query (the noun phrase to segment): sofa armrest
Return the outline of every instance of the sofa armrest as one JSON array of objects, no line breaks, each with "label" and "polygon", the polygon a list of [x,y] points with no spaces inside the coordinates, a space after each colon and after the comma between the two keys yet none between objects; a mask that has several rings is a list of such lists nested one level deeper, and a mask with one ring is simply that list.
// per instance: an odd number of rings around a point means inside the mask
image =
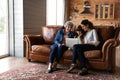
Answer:
[{"label": "sofa armrest", "polygon": [[109,65],[110,65],[112,61],[110,60],[113,60],[115,55],[114,51],[115,53],[115,48],[117,45],[117,40],[115,39],[107,39],[109,40],[105,41],[104,45],[103,43],[102,52],[103,60],[108,61]]},{"label": "sofa armrest", "polygon": [[32,45],[39,44],[44,44],[44,40],[42,36],[43,35],[24,35],[24,40],[28,42]]},{"label": "sofa armrest", "polygon": [[108,40],[103,44],[102,50],[102,54],[103,58],[102,56],[103,60],[104,62],[105,60],[106,64],[108,64],[108,70],[112,71],[110,70],[114,69],[115,63],[115,48],[117,45],[118,44],[116,39],[110,39]]},{"label": "sofa armrest", "polygon": [[40,44],[44,44],[44,40],[42,36],[43,35],[24,35],[25,46],[26,52],[26,56],[27,58],[32,48],[30,47],[33,45]]},{"label": "sofa armrest", "polygon": [[113,39],[108,39],[103,45],[102,49],[102,53],[110,52],[113,47],[117,46],[117,40]]}]

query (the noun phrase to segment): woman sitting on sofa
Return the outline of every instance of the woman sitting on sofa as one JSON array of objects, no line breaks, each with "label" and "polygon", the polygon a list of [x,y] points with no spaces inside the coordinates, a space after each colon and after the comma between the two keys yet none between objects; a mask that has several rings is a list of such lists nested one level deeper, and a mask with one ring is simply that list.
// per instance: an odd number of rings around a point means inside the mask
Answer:
[{"label": "woman sitting on sofa", "polygon": [[67,72],[71,72],[76,66],[76,59],[78,58],[80,62],[80,67],[81,69],[78,73],[78,74],[83,75],[84,75],[88,73],[86,63],[86,59],[84,55],[84,52],[89,50],[93,50],[97,49],[98,43],[99,45],[98,37],[97,33],[93,26],[93,25],[90,21],[86,20],[84,20],[81,22],[82,28],[85,32],[86,31],[84,38],[84,43],[82,44],[76,44],[73,46],[73,50],[72,63],[70,67],[67,71]]},{"label": "woman sitting on sofa", "polygon": [[54,71],[56,69],[57,65],[57,62],[58,64],[60,59],[63,55],[64,51],[65,51],[69,48],[66,46],[65,45],[65,39],[66,37],[73,38],[74,38],[75,34],[76,33],[72,31],[73,26],[74,26],[73,22],[69,21],[68,21],[64,24],[63,28],[58,31],[55,38],[54,43],[51,47],[51,50],[50,55],[48,68],[46,72],[46,73],[50,73]]}]

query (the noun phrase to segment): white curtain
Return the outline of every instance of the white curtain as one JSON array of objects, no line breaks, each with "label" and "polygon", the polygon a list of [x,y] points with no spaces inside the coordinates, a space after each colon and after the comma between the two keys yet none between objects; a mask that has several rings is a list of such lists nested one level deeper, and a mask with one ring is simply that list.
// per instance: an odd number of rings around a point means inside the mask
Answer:
[{"label": "white curtain", "polygon": [[65,7],[65,0],[49,0],[45,1],[47,2],[47,7],[46,11],[47,9],[46,13],[47,11],[47,15],[46,24],[49,25],[63,25],[64,23]]}]

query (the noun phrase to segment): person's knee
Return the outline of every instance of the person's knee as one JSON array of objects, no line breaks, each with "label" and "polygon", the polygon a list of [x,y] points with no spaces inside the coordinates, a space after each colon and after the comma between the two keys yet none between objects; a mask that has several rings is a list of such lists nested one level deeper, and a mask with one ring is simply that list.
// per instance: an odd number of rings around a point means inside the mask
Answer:
[{"label": "person's knee", "polygon": [[52,51],[53,50],[56,50],[57,48],[57,46],[51,46]]},{"label": "person's knee", "polygon": [[76,48],[77,50],[79,46],[77,44],[73,46],[74,51]]}]

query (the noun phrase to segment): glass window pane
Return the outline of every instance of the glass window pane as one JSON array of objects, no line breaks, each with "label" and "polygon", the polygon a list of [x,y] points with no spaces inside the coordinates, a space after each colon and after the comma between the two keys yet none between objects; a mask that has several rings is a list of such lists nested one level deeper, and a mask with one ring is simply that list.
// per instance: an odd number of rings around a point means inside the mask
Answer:
[{"label": "glass window pane", "polygon": [[47,0],[47,20],[46,18],[47,22],[47,25],[52,25],[56,24],[56,0]]},{"label": "glass window pane", "polygon": [[8,0],[0,0],[0,56],[3,55],[8,54]]},{"label": "glass window pane", "polygon": [[47,20],[46,18],[47,22],[46,20],[47,25],[63,25],[64,21],[64,0],[47,0],[47,10],[46,8],[47,12],[46,10],[47,14]]}]

